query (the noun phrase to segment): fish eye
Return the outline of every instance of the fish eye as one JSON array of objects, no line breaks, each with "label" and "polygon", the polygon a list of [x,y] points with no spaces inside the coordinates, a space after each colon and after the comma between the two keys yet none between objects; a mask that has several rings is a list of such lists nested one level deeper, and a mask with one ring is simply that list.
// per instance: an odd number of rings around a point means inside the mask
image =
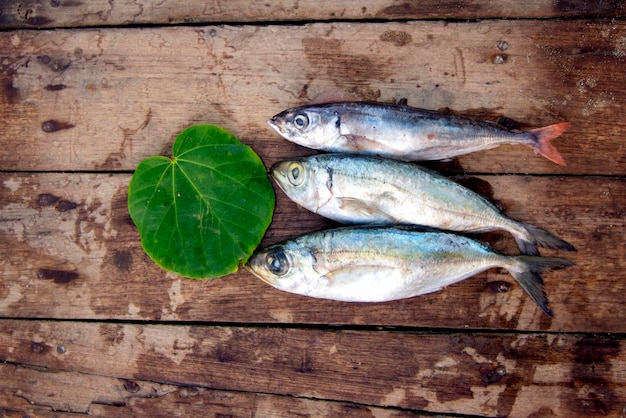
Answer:
[{"label": "fish eye", "polygon": [[295,186],[298,186],[304,183],[305,177],[304,167],[299,163],[295,162],[290,165],[288,169],[288,178],[291,184]]},{"label": "fish eye", "polygon": [[303,113],[300,113],[294,116],[294,124],[299,130],[303,130],[307,128],[309,124],[309,119],[307,115]]},{"label": "fish eye", "polygon": [[289,262],[284,252],[280,250],[276,250],[271,252],[267,254],[266,259],[267,266],[269,271],[273,274],[279,276],[283,276],[288,273],[289,267]]}]

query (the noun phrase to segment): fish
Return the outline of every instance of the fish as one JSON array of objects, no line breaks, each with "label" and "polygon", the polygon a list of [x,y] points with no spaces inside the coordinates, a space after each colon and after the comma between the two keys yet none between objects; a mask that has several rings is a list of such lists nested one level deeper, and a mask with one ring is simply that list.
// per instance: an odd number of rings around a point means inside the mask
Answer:
[{"label": "fish", "polygon": [[571,126],[568,121],[522,132],[490,122],[464,116],[400,105],[372,102],[345,101],[308,105],[287,109],[267,120],[268,125],[286,140],[317,150],[374,155],[406,161],[447,160],[463,154],[494,148],[504,144],[521,144],[532,148],[535,152],[564,167],[565,162],[557,150],[550,142]]},{"label": "fish", "polygon": [[290,159],[278,162],[270,168],[270,173],[277,184],[290,199],[299,205],[317,214],[344,224],[392,225],[397,224],[419,225],[460,232],[477,233],[503,229],[513,235],[522,253],[529,255],[539,255],[538,247],[575,251],[574,246],[549,232],[530,224],[519,222],[504,215],[485,198],[433,171],[414,164],[377,157],[330,153]]},{"label": "fish", "polygon": [[293,239],[269,246],[254,253],[244,266],[254,275],[266,283],[280,290],[311,297],[348,302],[384,302],[408,298],[438,291],[447,286],[494,267],[505,268],[546,314],[552,316],[543,284],[542,273],[574,265],[571,261],[558,258],[520,255],[516,256],[501,255],[484,244],[464,236],[446,232],[418,231],[407,228],[389,227],[367,227],[360,226],[332,229],[303,235]]}]

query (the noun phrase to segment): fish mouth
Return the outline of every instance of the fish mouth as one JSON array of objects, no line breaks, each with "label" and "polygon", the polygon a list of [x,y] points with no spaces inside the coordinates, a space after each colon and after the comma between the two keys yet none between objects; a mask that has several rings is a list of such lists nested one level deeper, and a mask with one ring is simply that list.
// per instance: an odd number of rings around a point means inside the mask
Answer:
[{"label": "fish mouth", "polygon": [[282,136],[284,131],[280,122],[280,119],[276,116],[275,116],[270,119],[269,119],[265,122],[275,131],[280,135]]},{"label": "fish mouth", "polygon": [[261,269],[255,261],[256,257],[254,257],[247,262],[244,266],[246,269],[256,277],[267,284],[273,287],[275,286],[275,283],[269,278],[262,275],[257,269]]},{"label": "fish mouth", "polygon": [[282,191],[286,193],[286,191],[283,185],[287,180],[287,179],[281,167],[288,162],[282,161],[277,163],[276,163],[270,167],[269,172],[271,176]]}]

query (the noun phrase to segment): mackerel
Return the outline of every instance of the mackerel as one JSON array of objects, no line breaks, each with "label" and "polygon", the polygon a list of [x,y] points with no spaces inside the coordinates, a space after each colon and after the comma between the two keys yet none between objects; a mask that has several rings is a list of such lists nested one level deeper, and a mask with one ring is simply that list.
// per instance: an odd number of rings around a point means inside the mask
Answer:
[{"label": "mackerel", "polygon": [[275,181],[291,200],[314,213],[345,224],[374,224],[381,225],[404,224],[420,225],[454,231],[475,233],[497,230],[503,230],[512,234],[524,255],[539,255],[537,247],[575,251],[574,246],[542,229],[509,218],[483,197],[460,185],[434,172],[410,163],[374,157],[342,154],[321,154],[312,156],[287,160],[276,164],[269,170]]},{"label": "mackerel", "polygon": [[475,275],[490,268],[499,267],[506,269],[546,314],[552,316],[544,289],[541,273],[573,265],[564,259],[532,256],[507,256],[496,253],[485,245],[467,237],[441,232],[423,232],[394,228],[381,228],[347,227],[304,235],[292,240],[270,246],[256,253],[251,257],[246,266],[254,275],[277,289],[305,296],[349,302],[383,302],[412,297],[437,291],[447,286]]},{"label": "mackerel", "polygon": [[523,132],[508,129],[498,124],[468,117],[406,106],[372,102],[340,102],[301,106],[288,109],[267,120],[268,125],[285,139],[306,147],[331,152],[343,152],[375,155],[407,161],[442,160],[473,152],[494,148],[504,144],[520,144],[528,146],[546,158],[560,165],[565,165],[565,161],[550,143],[570,126],[569,122],[560,123]]}]

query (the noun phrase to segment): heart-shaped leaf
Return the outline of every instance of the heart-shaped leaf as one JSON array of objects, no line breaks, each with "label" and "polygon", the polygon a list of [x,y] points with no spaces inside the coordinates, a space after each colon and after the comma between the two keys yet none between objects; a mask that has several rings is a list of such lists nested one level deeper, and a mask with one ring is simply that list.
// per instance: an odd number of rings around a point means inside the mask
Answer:
[{"label": "heart-shaped leaf", "polygon": [[128,206],[131,217],[138,229],[145,252],[161,267],[187,277],[200,278],[213,278],[235,272],[241,262],[245,263],[259,243],[271,221],[275,203],[274,191],[268,178],[266,168],[256,153],[224,129],[210,125],[197,125],[184,130],[176,139],[172,148],[172,159],[161,156],[152,157],[142,161],[135,171],[129,187]]}]

